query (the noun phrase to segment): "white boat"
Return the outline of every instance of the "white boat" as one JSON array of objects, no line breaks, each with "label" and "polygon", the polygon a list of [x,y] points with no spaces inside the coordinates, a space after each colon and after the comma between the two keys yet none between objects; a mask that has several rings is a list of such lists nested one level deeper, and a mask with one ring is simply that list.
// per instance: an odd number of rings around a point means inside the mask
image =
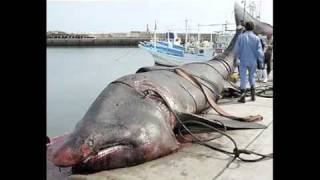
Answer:
[{"label": "white boat", "polygon": [[214,51],[212,46],[209,42],[209,45],[204,43],[200,44],[204,47],[202,47],[199,45],[194,45],[188,44],[187,47],[180,45],[180,38],[178,38],[177,34],[172,32],[167,32],[167,41],[155,41],[155,40],[147,42],[140,42],[138,46],[143,49],[147,50],[153,57],[156,64],[166,66],[177,66],[192,62],[207,61],[212,59],[214,55]]},{"label": "white boat", "polygon": [[[155,61],[155,64],[165,66],[179,66],[188,63],[195,62],[208,61],[214,58],[213,57],[212,55],[207,55],[191,54],[185,53],[183,57],[175,56],[159,52],[153,51],[149,51],[153,57]],[[212,53],[214,52],[212,51],[211,51]]]}]

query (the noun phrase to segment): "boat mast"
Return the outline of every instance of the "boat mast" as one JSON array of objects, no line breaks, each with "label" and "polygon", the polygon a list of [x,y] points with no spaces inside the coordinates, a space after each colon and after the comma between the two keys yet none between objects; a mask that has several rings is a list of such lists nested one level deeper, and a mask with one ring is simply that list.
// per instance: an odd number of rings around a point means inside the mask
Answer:
[{"label": "boat mast", "polygon": [[186,27],[185,40],[185,51],[187,51],[187,47],[188,37],[188,28],[187,24],[188,20],[186,18],[185,23]]},{"label": "boat mast", "polygon": [[198,45],[200,45],[200,24],[198,24]]},{"label": "boat mast", "polygon": [[156,20],[155,20],[154,33],[154,47],[156,50],[156,31],[157,27]]}]

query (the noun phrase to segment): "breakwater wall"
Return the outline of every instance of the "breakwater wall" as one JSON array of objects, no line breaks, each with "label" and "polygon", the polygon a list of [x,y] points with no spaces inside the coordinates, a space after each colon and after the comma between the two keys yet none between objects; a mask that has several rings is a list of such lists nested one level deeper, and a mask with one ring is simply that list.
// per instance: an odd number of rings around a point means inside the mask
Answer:
[{"label": "breakwater wall", "polygon": [[[89,35],[87,34],[78,34],[56,33],[47,33],[47,46],[137,46],[139,42],[144,41],[148,41],[153,38],[153,34],[149,33],[134,33],[120,33],[98,34]],[[211,35],[214,41],[216,34],[201,34],[201,41],[211,41]],[[165,33],[160,33],[156,35],[158,40],[164,40],[166,37]],[[185,38],[185,33],[178,33],[178,36],[184,44]],[[198,34],[188,34],[189,40],[193,39],[197,39]]]},{"label": "breakwater wall", "polygon": [[78,39],[74,38],[56,39],[47,39],[47,46],[137,46],[139,42],[143,41],[147,41],[151,39],[149,38],[132,38],[125,37],[121,38],[90,38]]}]

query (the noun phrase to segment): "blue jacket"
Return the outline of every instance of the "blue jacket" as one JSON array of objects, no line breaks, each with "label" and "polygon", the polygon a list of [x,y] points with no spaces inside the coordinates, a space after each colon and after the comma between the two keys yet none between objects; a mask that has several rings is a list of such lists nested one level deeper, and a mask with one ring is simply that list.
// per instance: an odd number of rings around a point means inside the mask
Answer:
[{"label": "blue jacket", "polygon": [[258,58],[261,63],[263,63],[264,59],[264,55],[261,43],[259,37],[255,35],[252,31],[247,31],[243,33],[237,38],[237,39],[233,52],[235,56],[236,57],[240,59],[240,65],[243,66],[249,66],[256,65],[257,61]]}]

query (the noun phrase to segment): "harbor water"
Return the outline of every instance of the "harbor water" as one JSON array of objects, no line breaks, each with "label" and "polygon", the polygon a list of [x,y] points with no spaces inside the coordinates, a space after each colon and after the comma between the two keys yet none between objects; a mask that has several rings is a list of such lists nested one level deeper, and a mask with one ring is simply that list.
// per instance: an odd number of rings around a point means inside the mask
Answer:
[{"label": "harbor water", "polygon": [[84,115],[90,106],[103,89],[111,82],[125,75],[135,73],[140,67],[147,66],[152,66],[154,63],[152,56],[144,50],[134,47],[76,47],[47,47],[47,136],[52,137],[60,135],[72,131],[77,123]]}]

